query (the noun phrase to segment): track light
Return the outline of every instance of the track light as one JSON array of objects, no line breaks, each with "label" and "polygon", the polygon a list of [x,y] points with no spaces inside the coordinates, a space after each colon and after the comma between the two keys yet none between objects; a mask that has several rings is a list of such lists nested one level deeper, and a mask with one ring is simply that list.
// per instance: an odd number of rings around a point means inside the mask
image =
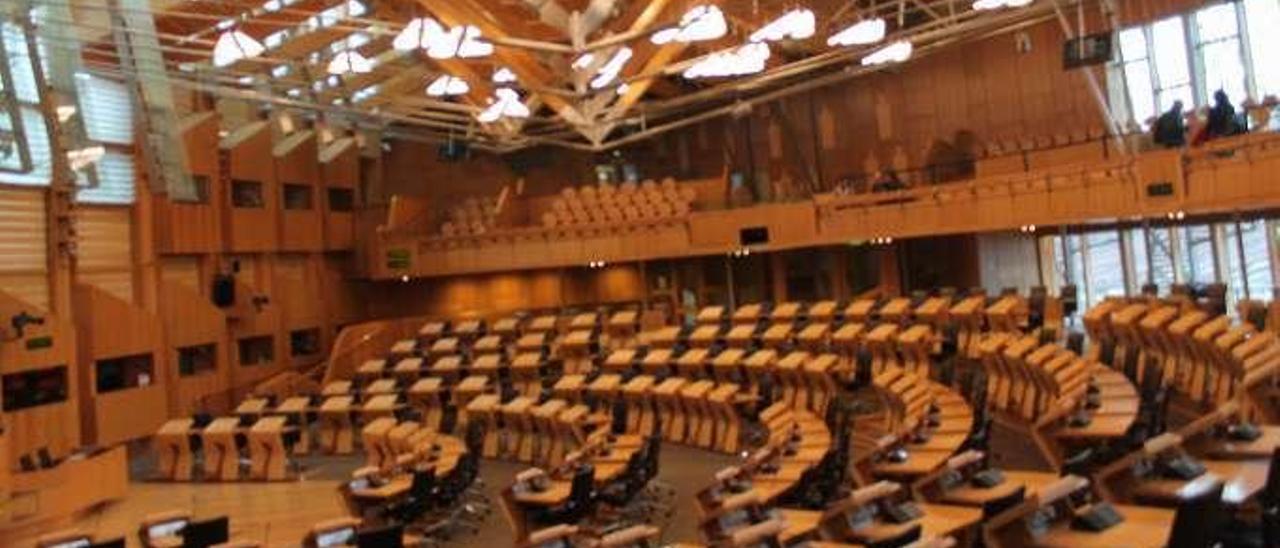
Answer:
[{"label": "track light", "polygon": [[861,65],[868,66],[895,63],[900,63],[909,60],[913,52],[913,46],[911,42],[905,40],[901,40],[884,47],[868,55],[861,60]]},{"label": "track light", "polygon": [[503,117],[518,118],[527,118],[530,114],[528,107],[521,102],[519,95],[516,91],[510,88],[497,88],[495,92],[495,96],[488,107],[477,116],[477,120],[482,123],[492,123]]},{"label": "track light", "polygon": [[729,31],[723,12],[716,5],[698,5],[686,12],[677,26],[661,30],[653,34],[651,38],[652,42],[660,45],[672,42],[687,43],[701,41],[713,40],[723,36]]},{"label": "track light", "polygon": [[816,19],[813,12],[808,9],[796,9],[787,12],[758,30],[750,36],[749,41],[754,42],[769,42],[785,40],[802,40],[810,38],[815,34],[816,24]]},{"label": "track light", "polygon": [[468,84],[465,80],[451,75],[446,74],[438,77],[425,89],[428,96],[439,97],[463,95],[469,92],[470,88]]},{"label": "track light", "polygon": [[339,53],[329,62],[327,69],[328,73],[332,75],[357,74],[361,74],[370,72],[374,65],[373,61],[365,57],[357,51],[352,50]]},{"label": "track light", "polygon": [[829,37],[827,41],[828,46],[835,47],[875,44],[883,40],[886,34],[886,24],[884,20],[879,18],[874,18],[860,21]]}]

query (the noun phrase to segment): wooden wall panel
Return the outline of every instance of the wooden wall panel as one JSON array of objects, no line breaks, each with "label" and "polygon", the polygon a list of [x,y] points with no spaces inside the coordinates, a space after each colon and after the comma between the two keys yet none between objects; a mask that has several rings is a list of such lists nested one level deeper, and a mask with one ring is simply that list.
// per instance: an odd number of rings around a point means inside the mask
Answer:
[{"label": "wooden wall panel", "polygon": [[322,299],[318,298],[321,292],[317,260],[308,255],[288,254],[277,257],[274,267],[274,279],[275,295],[279,302],[284,330],[289,331],[299,329],[321,327],[326,321]]},{"label": "wooden wall panel", "polygon": [[[76,353],[76,334],[74,325],[62,319],[44,314],[32,304],[0,290],[0,317],[9,318],[21,312],[34,313],[44,318],[45,324],[28,326],[22,338],[0,342],[0,375],[37,370],[58,366],[66,367],[66,401],[2,413],[10,450],[9,455],[0,455],[0,465],[16,468],[19,456],[47,446],[54,455],[65,455],[81,444],[78,363]],[[28,346],[28,342],[46,338],[50,344]]]},{"label": "wooden wall panel", "polygon": [[201,203],[171,201],[160,189],[152,189],[157,195],[155,214],[157,242],[156,247],[161,253],[209,253],[221,250],[223,243],[223,232],[220,208],[224,202],[225,190],[220,183],[219,142],[219,119],[215,113],[199,113],[183,118],[179,127],[183,137],[183,145],[188,168],[194,177],[204,178],[206,195]]},{"label": "wooden wall panel", "polygon": [[160,258],[160,271],[162,283],[183,285],[192,291],[199,293],[203,292],[204,283],[202,282],[199,257],[193,256],[168,256]]},{"label": "wooden wall panel", "polygon": [[317,202],[322,208],[322,218],[324,233],[324,248],[328,250],[348,250],[355,244],[353,212],[334,211],[329,200],[328,188],[351,189],[354,195],[360,181],[360,164],[359,149],[354,139],[344,138],[328,143],[321,148],[319,154],[321,183],[323,187]]},{"label": "wooden wall panel", "polygon": [[[280,228],[280,249],[292,251],[319,251],[323,246],[322,215],[323,200],[319,196],[321,179],[316,134],[309,130],[302,130],[284,138],[274,147],[273,154],[277,180],[282,194],[282,206]],[[283,194],[289,191],[285,185],[304,185],[311,194],[309,209],[289,209]]]},{"label": "wooden wall panel", "polygon": [[[221,140],[220,149],[228,156],[224,205],[225,209],[224,226],[229,250],[238,252],[271,251],[278,248],[279,236],[278,229],[281,206],[280,187],[276,178],[272,153],[272,136],[269,125],[265,122],[254,122],[233,131]],[[261,207],[233,207],[232,181],[239,179],[261,183]]]},{"label": "wooden wall panel", "polygon": [[47,270],[48,260],[47,253],[46,214],[45,190],[39,189],[0,186],[0,289],[40,310],[48,310],[50,297]]},{"label": "wooden wall panel", "polygon": [[[172,387],[170,407],[172,413],[176,415],[188,414],[201,409],[206,405],[216,408],[218,404],[229,406],[229,394],[226,401],[210,402],[210,398],[222,395],[230,388],[230,370],[231,366],[226,316],[223,312],[215,308],[193,287],[181,282],[167,282],[162,284],[161,293],[162,306],[161,315],[164,323],[167,359],[175,365],[170,368],[169,382]],[[177,368],[178,348],[214,344],[216,364],[215,370],[182,377]]]},{"label": "wooden wall panel", "polygon": [[97,287],[126,302],[134,303],[133,273],[133,246],[132,213],[130,208],[120,207],[81,207],[76,211],[77,241],[77,281]]}]

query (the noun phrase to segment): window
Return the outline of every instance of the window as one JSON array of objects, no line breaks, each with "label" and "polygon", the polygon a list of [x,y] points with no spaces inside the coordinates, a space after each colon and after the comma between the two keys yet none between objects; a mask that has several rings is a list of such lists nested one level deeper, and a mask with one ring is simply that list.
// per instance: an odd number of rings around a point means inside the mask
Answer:
[{"label": "window", "polygon": [[1228,274],[1226,281],[1233,303],[1244,299],[1271,300],[1274,286],[1266,224],[1262,219],[1238,222],[1223,223],[1225,252]]},{"label": "window", "polygon": [[1280,2],[1273,0],[1244,0],[1246,28],[1250,50],[1255,85],[1254,98],[1262,98],[1268,95],[1280,95],[1280,63],[1275,63],[1276,52],[1280,51],[1280,33],[1276,33],[1280,26]]},{"label": "window", "polygon": [[4,70],[0,70],[0,149],[0,181],[11,184],[30,185],[47,185],[50,181],[50,147],[44,121],[39,109],[40,98],[36,84],[33,61],[30,56],[24,31],[18,25],[0,22],[0,49],[7,63]]},{"label": "window", "polygon": [[153,356],[149,353],[101,360],[95,362],[96,374],[96,385],[98,393],[107,393],[129,389],[149,386],[153,378]]},{"label": "window", "polygon": [[178,348],[178,368],[180,377],[186,377],[210,373],[216,371],[216,344],[205,344]]},{"label": "window", "polygon": [[351,212],[354,208],[354,197],[352,189],[342,188],[329,188],[327,192],[330,211],[339,212]]},{"label": "window", "polygon": [[1174,16],[1146,25],[1123,29],[1118,33],[1120,54],[1110,74],[1123,82],[1131,120],[1144,126],[1179,99],[1188,110],[1212,104],[1212,95],[1221,88],[1237,106],[1249,97],[1258,100],[1270,94],[1280,94],[1280,65],[1274,62],[1274,52],[1280,49],[1280,38],[1275,29],[1280,28],[1280,3],[1275,0],[1245,0],[1233,2],[1217,2],[1183,16]]},{"label": "window", "polygon": [[1088,282],[1087,299],[1087,306],[1091,307],[1101,302],[1107,297],[1126,295],[1123,264],[1117,230],[1086,233],[1084,240],[1087,247]]},{"label": "window", "polygon": [[313,328],[311,329],[295,330],[290,333],[290,340],[291,356],[296,357],[311,356],[320,353],[320,330]]},{"label": "window", "polygon": [[209,200],[210,178],[208,175],[198,174],[191,174],[192,187],[194,192],[192,203],[204,204],[208,204]]},{"label": "window", "polygon": [[1170,286],[1178,281],[1175,270],[1174,249],[1171,229],[1163,227],[1148,229],[1148,261],[1151,269],[1150,282],[1167,291]]},{"label": "window", "polygon": [[135,196],[135,171],[133,150],[134,136],[134,122],[132,98],[126,84],[84,73],[78,73],[75,78],[80,109],[78,118],[82,123],[85,135],[92,145],[104,146],[106,153],[95,165],[96,178],[79,177],[80,190],[76,194],[80,202],[103,204],[132,204]]},{"label": "window", "polygon": [[1197,59],[1202,75],[1200,97],[1204,104],[1211,104],[1213,94],[1220,89],[1224,91],[1237,102],[1247,96],[1245,69],[1235,4],[1225,3],[1198,10],[1194,15]]},{"label": "window", "polygon": [[12,412],[34,407],[66,401],[68,396],[67,369],[65,365],[41,369],[7,374],[0,378],[3,391],[3,411]]},{"label": "window", "polygon": [[258,336],[238,340],[238,345],[240,366],[251,366],[263,364],[268,364],[274,361],[274,341],[272,336]]},{"label": "window", "polygon": [[312,210],[312,188],[308,185],[293,184],[285,183],[283,187],[284,208],[287,210]]},{"label": "window", "polygon": [[1214,251],[1213,235],[1209,225],[1197,225],[1180,229],[1181,245],[1182,250],[1179,267],[1182,274],[1181,280],[1185,283],[1204,284],[1215,283],[1218,279]]},{"label": "window", "polygon": [[262,183],[257,181],[241,180],[232,180],[232,206],[238,208],[264,208]]}]

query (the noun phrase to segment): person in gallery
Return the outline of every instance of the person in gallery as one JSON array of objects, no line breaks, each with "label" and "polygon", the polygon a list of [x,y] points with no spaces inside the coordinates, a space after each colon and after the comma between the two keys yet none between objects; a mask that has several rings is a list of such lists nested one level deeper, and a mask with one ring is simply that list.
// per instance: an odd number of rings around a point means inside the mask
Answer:
[{"label": "person in gallery", "polygon": [[1182,101],[1176,99],[1170,109],[1162,114],[1153,125],[1153,137],[1155,143],[1170,148],[1184,147],[1186,143],[1186,128]]},{"label": "person in gallery", "polygon": [[1222,137],[1240,134],[1240,125],[1236,115],[1236,111],[1225,92],[1221,89],[1214,93],[1214,104],[1209,111],[1206,125],[1198,141],[1203,142]]}]

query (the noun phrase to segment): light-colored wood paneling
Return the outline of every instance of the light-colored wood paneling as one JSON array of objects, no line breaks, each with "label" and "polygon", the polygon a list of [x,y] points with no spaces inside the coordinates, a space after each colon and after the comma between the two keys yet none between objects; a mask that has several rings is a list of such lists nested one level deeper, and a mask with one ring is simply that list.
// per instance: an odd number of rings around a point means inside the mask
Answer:
[{"label": "light-colored wood paneling", "polygon": [[325,145],[319,153],[322,188],[316,203],[322,207],[325,249],[330,250],[349,250],[355,245],[353,212],[333,211],[330,204],[328,188],[350,189],[354,195],[360,181],[360,167],[359,150],[354,139],[346,138],[336,140]]},{"label": "light-colored wood paneling", "polygon": [[202,203],[172,201],[158,189],[151,189],[156,194],[155,215],[157,250],[162,253],[211,253],[222,249],[223,243],[221,207],[225,199],[225,190],[220,183],[221,173],[219,158],[219,119],[215,112],[193,114],[180,122],[184,151],[188,168],[194,177],[201,177],[206,181],[204,191],[208,194]]},{"label": "light-colored wood paneling", "polygon": [[130,208],[120,207],[81,207],[76,211],[77,241],[77,282],[92,285],[126,302],[134,302],[133,276],[132,213]]},{"label": "light-colored wood paneling", "polygon": [[[211,305],[206,297],[197,292],[195,288],[180,282],[165,282],[161,287],[162,315],[164,325],[167,357],[171,363],[169,379],[172,387],[171,408],[174,414],[188,414],[201,409],[200,405],[205,399],[225,393],[230,387],[230,348],[227,332],[227,321],[224,313]],[[214,343],[216,364],[214,370],[184,377],[180,375],[178,365],[178,348],[207,345]],[[225,404],[230,402],[215,402]]]},{"label": "light-colored wood paneling", "polygon": [[49,308],[49,289],[47,271],[46,195],[44,189],[34,189],[0,186],[0,288],[14,297],[22,300],[40,311]]},{"label": "light-colored wood paneling", "polygon": [[[281,189],[276,178],[272,150],[272,135],[267,122],[253,122],[233,131],[220,141],[221,152],[229,156],[224,190],[225,226],[228,248],[235,252],[273,251],[278,248]],[[253,181],[261,185],[260,207],[233,207],[232,185],[235,180]]]},{"label": "light-colored wood paneling", "polygon": [[[169,363],[163,352],[162,335],[159,318],[95,286],[77,283],[73,293],[77,338],[79,345],[79,363],[84,439],[88,442],[107,445],[151,435],[168,416],[165,389]],[[97,392],[97,362],[101,360],[149,353],[154,361],[149,385],[106,393]]]},{"label": "light-colored wood paneling", "polygon": [[[280,249],[292,251],[317,251],[323,249],[322,209],[324,202],[318,194],[323,191],[319,184],[321,179],[316,134],[310,130],[303,130],[286,137],[274,147],[273,153],[276,175],[281,194]],[[305,187],[311,193],[309,209],[288,209],[283,196],[287,185],[297,185]]]},{"label": "light-colored wood paneling", "polygon": [[196,292],[202,292],[203,285],[201,274],[199,257],[193,256],[167,256],[160,259],[161,264],[160,273],[162,282],[183,285]]},{"label": "light-colored wood paneling", "polygon": [[[67,399],[60,403],[54,403],[2,413],[10,450],[1,465],[14,468],[20,456],[46,446],[56,455],[64,455],[81,444],[79,408],[75,325],[58,318],[44,314],[33,304],[20,300],[0,289],[0,317],[9,318],[24,311],[42,317],[44,321],[43,325],[30,325],[24,331],[24,336],[13,340],[0,341],[0,375],[44,369],[58,366],[65,367]],[[28,345],[29,342],[45,339],[49,340],[49,345]]]}]

